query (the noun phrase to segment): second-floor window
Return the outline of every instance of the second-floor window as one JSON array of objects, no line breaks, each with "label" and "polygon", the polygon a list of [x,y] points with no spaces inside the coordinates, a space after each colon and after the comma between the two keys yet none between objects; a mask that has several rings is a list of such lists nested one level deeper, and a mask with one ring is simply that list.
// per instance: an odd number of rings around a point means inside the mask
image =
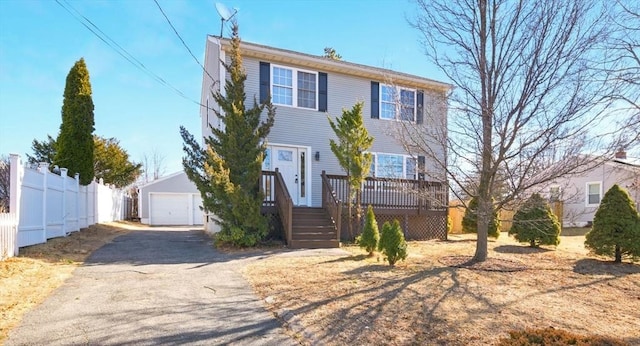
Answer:
[{"label": "second-floor window", "polygon": [[380,118],[393,120],[414,121],[416,120],[416,91],[412,89],[408,89],[389,85],[380,85]]},{"label": "second-floor window", "polygon": [[271,83],[272,91],[271,90],[273,104],[312,109],[317,109],[317,103],[318,93],[317,89],[318,81],[318,74],[315,72],[296,69],[282,66],[272,65],[272,79]]}]

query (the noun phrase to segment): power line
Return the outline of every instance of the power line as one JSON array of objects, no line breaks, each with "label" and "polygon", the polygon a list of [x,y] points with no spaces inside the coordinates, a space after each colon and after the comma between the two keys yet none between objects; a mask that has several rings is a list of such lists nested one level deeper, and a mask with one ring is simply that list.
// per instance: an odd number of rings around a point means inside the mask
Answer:
[{"label": "power line", "polygon": [[167,22],[188,52],[191,56],[202,69],[211,79],[211,80],[215,80],[192,52],[170,20],[160,5],[157,0],[154,0],[155,3]]},{"label": "power line", "polygon": [[67,11],[70,15],[109,47],[137,68],[161,84],[171,89],[183,98],[205,108],[201,103],[194,100],[185,95],[182,91],[178,89],[161,77],[149,69],[141,62],[100,29],[98,26],[72,6],[67,0],[65,0],[66,6],[62,4],[59,0],[55,0],[57,4]]}]

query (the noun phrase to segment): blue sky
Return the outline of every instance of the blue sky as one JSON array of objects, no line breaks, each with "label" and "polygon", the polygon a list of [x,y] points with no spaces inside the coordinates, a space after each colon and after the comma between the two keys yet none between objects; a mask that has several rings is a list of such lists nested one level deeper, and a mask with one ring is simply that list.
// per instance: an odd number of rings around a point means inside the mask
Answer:
[{"label": "blue sky", "polygon": [[[141,161],[143,154],[157,150],[165,156],[166,174],[181,170],[182,142],[178,127],[183,124],[192,134],[200,135],[199,106],[193,101],[199,101],[202,71],[167,23],[153,0],[74,1],[58,0],[64,5],[73,7],[151,71],[184,94],[186,99],[131,64],[82,25],[55,1],[25,0],[0,0],[0,144],[0,154],[19,153],[24,159],[34,138],[41,140],[48,134],[57,136],[61,120],[60,113],[66,75],[76,60],[83,56],[90,72],[95,108],[95,133],[105,137],[116,137],[134,160]],[[415,10],[414,4],[400,0],[346,1],[321,0],[317,1],[249,1],[228,0],[222,1],[228,8],[239,8],[237,17],[242,40],[313,54],[322,54],[324,47],[331,46],[348,61],[392,69],[444,81],[443,75],[428,62],[419,43],[419,33],[410,27],[406,20]],[[214,0],[198,1],[157,0],[195,56],[202,62],[206,34],[219,35],[220,23]]]}]

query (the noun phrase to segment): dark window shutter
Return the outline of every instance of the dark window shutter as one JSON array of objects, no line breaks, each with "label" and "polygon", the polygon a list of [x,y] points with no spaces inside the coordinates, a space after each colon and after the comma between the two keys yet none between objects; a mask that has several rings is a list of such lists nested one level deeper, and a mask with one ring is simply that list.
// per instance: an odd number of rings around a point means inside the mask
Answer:
[{"label": "dark window shutter", "polygon": [[417,106],[416,123],[418,124],[422,124],[424,120],[424,92],[422,91],[417,91]]},{"label": "dark window shutter", "polygon": [[270,64],[266,62],[260,62],[260,102],[262,103],[266,102],[269,98],[270,94]]},{"label": "dark window shutter", "polygon": [[425,156],[418,156],[418,180],[425,180],[425,164],[426,164],[425,160]]},{"label": "dark window shutter", "polygon": [[379,117],[379,83],[372,80],[371,85],[371,118],[378,119]]},{"label": "dark window shutter", "polygon": [[319,100],[318,111],[322,112],[326,112],[328,105],[327,99],[328,95],[328,77],[326,73],[319,72],[318,77],[318,82],[319,84],[318,89],[319,95]]}]

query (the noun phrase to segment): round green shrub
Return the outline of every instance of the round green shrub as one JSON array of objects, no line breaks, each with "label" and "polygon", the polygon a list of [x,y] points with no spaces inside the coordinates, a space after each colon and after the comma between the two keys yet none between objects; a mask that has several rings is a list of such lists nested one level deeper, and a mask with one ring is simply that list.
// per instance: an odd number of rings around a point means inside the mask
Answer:
[{"label": "round green shrub", "polygon": [[614,185],[606,192],[594,217],[592,230],[586,234],[585,246],[595,254],[614,257],[616,263],[621,263],[623,255],[633,258],[640,257],[640,217],[628,193],[617,185]]},{"label": "round green shrub", "polygon": [[369,256],[373,256],[378,244],[380,237],[378,226],[373,209],[371,205],[368,205],[367,212],[365,222],[362,234],[358,237],[357,242],[360,247],[364,249],[368,252]]},{"label": "round green shrub", "polygon": [[382,232],[379,243],[378,248],[383,254],[391,266],[394,266],[397,261],[406,259],[407,255],[407,245],[399,222],[396,218],[392,224],[385,222],[382,228]]},{"label": "round green shrub", "polygon": [[[477,233],[477,216],[478,202],[477,197],[473,197],[468,205],[464,216],[462,220],[462,229],[464,233]],[[494,208],[493,212],[492,217],[489,223],[488,236],[495,238],[498,238],[500,234],[500,223],[497,212]]]},{"label": "round green shrub", "polygon": [[531,247],[538,247],[541,245],[558,245],[561,227],[556,216],[555,216],[546,200],[536,193],[531,196],[518,210],[513,217],[513,225],[509,231],[509,235],[513,235],[518,242],[525,243],[529,243]]}]

